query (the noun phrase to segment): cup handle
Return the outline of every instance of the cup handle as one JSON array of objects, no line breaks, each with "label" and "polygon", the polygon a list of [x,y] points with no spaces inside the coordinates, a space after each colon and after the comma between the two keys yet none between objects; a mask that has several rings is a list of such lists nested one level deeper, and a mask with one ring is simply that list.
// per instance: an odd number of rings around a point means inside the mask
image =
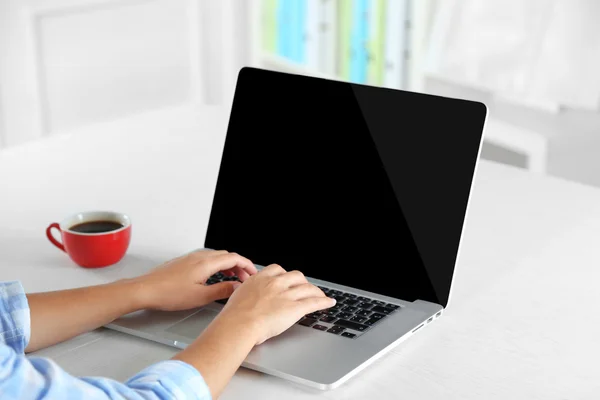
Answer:
[{"label": "cup handle", "polygon": [[59,224],[57,223],[52,223],[47,227],[46,232],[47,237],[51,243],[64,252],[66,252],[64,245],[57,240],[56,240],[52,234],[52,229],[54,228],[58,230],[61,235],[62,237],[62,235]]}]

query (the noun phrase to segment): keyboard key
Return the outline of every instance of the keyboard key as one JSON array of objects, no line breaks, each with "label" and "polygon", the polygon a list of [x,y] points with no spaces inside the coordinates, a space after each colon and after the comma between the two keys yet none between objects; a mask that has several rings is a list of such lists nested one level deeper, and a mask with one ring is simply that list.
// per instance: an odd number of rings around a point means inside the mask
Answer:
[{"label": "keyboard key", "polygon": [[394,310],[380,306],[375,306],[370,310],[379,313],[388,315],[394,311]]},{"label": "keyboard key", "polygon": [[331,295],[336,296],[340,296],[344,293],[338,290],[330,290],[329,293]]},{"label": "keyboard key", "polygon": [[356,315],[363,316],[363,317],[367,317],[371,315],[372,313],[371,311],[367,310],[362,310],[362,309],[357,312],[356,311]]},{"label": "keyboard key", "polygon": [[209,278],[206,282],[207,285],[211,285],[216,283],[220,281],[217,280],[212,278]]},{"label": "keyboard key", "polygon": [[337,315],[339,311],[334,309],[329,309],[325,311],[325,314],[329,316],[335,316]]},{"label": "keyboard key", "polygon": [[329,292],[328,295],[328,297],[335,299],[338,303],[340,303],[346,299],[343,296],[339,295],[332,295],[332,292]]},{"label": "keyboard key", "polygon": [[357,297],[357,295],[348,293],[344,294],[347,295],[345,296],[352,299],[356,299]]},{"label": "keyboard key", "polygon": [[356,335],[352,333],[347,332],[343,332],[341,335],[341,336],[349,338],[353,338],[357,336]]},{"label": "keyboard key", "polygon": [[368,326],[360,324],[360,323],[350,321],[341,319],[338,319],[334,324],[338,326],[340,326],[361,332],[367,330]]},{"label": "keyboard key", "polygon": [[332,323],[338,318],[336,318],[332,316],[325,316],[320,318],[320,321],[328,323]]},{"label": "keyboard key", "polygon": [[371,318],[366,321],[363,322],[363,324],[370,326],[371,326],[381,321],[381,319],[377,319]]},{"label": "keyboard key", "polygon": [[338,326],[334,326],[327,330],[327,332],[334,334],[338,334],[342,333],[345,329],[345,328]]},{"label": "keyboard key", "polygon": [[381,301],[376,300],[372,300],[371,303],[375,305],[384,306],[385,306],[386,303],[385,303]]},{"label": "keyboard key", "polygon": [[311,318],[318,319],[325,315],[324,314],[323,312],[316,312],[306,315],[306,317]]},{"label": "keyboard key", "polygon": [[396,309],[400,308],[400,306],[392,304],[388,304],[384,307],[389,308],[393,310],[397,310]]},{"label": "keyboard key", "polygon": [[367,320],[369,318],[363,316],[355,315],[349,320],[351,321],[361,323]]},{"label": "keyboard key", "polygon": [[352,313],[356,312],[359,309],[356,307],[351,306],[347,306],[343,308],[342,309],[343,312]]},{"label": "keyboard key", "polygon": [[362,309],[370,309],[374,306],[371,304],[363,301],[357,304],[356,307],[358,307]]},{"label": "keyboard key", "polygon": [[352,299],[348,298],[342,303],[348,305],[353,306],[359,303],[359,301],[355,299]]},{"label": "keyboard key", "polygon": [[329,289],[325,287],[319,286],[318,287],[325,293],[329,292]]},{"label": "keyboard key", "polygon": [[358,299],[358,300],[366,302],[370,302],[370,299],[365,297],[360,296],[356,298]]},{"label": "keyboard key", "polygon": [[370,316],[373,319],[382,319],[387,315],[382,314],[374,313]]},{"label": "keyboard key", "polygon": [[309,327],[315,323],[317,322],[317,320],[312,318],[303,318],[297,323],[300,325],[306,326]]},{"label": "keyboard key", "polygon": [[354,314],[343,312],[336,314],[337,319],[338,318],[346,319],[350,319],[353,315]]},{"label": "keyboard key", "polygon": [[326,331],[328,328],[327,327],[322,325],[317,324],[313,326],[312,325],[313,329],[316,329],[322,331]]},{"label": "keyboard key", "polygon": [[225,275],[220,272],[217,272],[217,273],[213,275],[213,278],[217,279],[221,279],[225,277]]}]

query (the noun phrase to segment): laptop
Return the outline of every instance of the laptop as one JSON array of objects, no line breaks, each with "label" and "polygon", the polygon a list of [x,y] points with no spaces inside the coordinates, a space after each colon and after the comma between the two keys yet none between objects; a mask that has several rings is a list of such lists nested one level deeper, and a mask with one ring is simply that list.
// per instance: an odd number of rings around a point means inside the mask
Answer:
[{"label": "laptop", "polygon": [[[286,332],[252,349],[242,366],[323,390],[339,386],[404,340],[432,324],[448,305],[471,189],[478,160],[487,110],[483,103],[245,67],[239,73],[204,245],[208,249],[225,249],[246,256],[260,268],[276,262],[288,270],[300,270],[329,296],[338,300],[334,308],[306,315]],[[199,309],[173,313],[144,311],[131,314],[110,323],[109,328],[180,348],[188,346],[222,309],[223,304],[213,303]],[[215,274],[206,284],[237,278]]]}]

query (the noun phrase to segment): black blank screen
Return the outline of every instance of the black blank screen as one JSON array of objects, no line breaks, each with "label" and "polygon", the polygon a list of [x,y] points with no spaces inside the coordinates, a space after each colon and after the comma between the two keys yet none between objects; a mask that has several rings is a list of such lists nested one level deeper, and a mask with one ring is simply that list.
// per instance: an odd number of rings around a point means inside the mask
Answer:
[{"label": "black blank screen", "polygon": [[278,263],[288,270],[299,269],[308,276],[410,301],[421,299],[446,305],[486,114],[485,106],[480,103],[286,74],[244,67],[239,75],[206,238],[205,247],[238,252],[260,265]]}]

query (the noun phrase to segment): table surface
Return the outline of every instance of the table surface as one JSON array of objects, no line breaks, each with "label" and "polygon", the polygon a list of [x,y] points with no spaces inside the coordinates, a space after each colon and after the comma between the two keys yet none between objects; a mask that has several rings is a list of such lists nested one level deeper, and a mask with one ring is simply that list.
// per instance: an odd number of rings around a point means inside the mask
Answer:
[{"label": "table surface", "polygon": [[[536,175],[506,166],[482,161],[476,178],[449,306],[442,318],[389,353],[340,388],[325,393],[241,368],[220,398],[225,399],[258,398],[263,399],[407,399],[593,399],[599,394],[600,318],[596,310],[600,300],[600,191],[583,185]],[[227,110],[216,108],[178,108],[120,122],[103,124],[72,135],[57,136],[0,152],[0,280],[19,279],[28,292],[54,290],[107,282],[139,274],[165,260],[198,247],[202,247],[227,124]],[[98,271],[78,268],[67,257],[48,243],[43,232],[48,224],[79,210],[106,209],[129,213],[133,222],[133,239],[127,256],[117,265]],[[101,375],[123,380],[151,363],[171,357],[178,350],[102,328],[37,353],[51,358],[75,375]]]}]

